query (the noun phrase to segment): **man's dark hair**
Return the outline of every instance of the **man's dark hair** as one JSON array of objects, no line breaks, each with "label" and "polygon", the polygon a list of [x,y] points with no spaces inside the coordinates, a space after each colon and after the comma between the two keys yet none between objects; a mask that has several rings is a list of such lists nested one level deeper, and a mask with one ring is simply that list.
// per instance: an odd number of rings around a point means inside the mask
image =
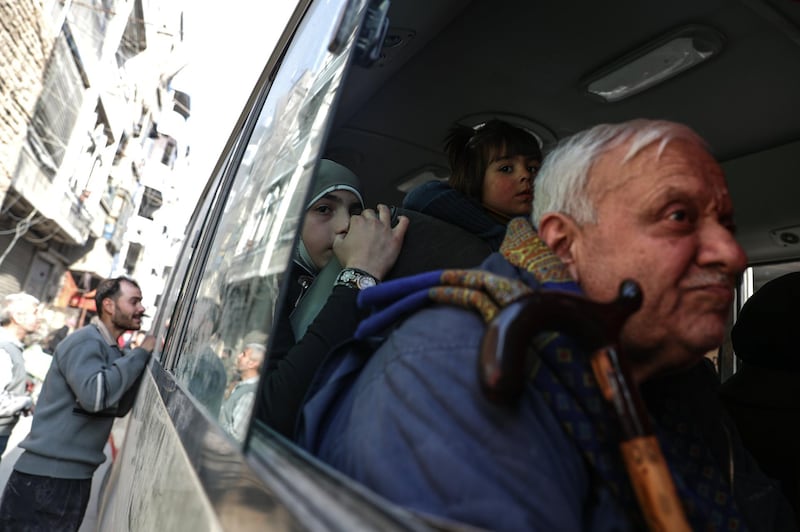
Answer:
[{"label": "man's dark hair", "polygon": [[112,278],[101,281],[96,289],[95,300],[96,308],[98,316],[102,316],[102,302],[106,299],[111,299],[116,301],[120,294],[121,290],[121,283],[126,282],[140,289],[140,287],[136,281],[127,277],[122,276],[120,277]]}]

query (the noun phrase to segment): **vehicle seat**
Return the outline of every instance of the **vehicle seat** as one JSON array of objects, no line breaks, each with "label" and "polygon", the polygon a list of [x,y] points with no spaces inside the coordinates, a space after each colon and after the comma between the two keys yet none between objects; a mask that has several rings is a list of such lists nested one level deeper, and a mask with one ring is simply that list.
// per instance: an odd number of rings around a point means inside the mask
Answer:
[{"label": "vehicle seat", "polygon": [[397,278],[443,268],[472,268],[481,264],[485,258],[493,252],[489,244],[479,237],[455,225],[419,212],[401,208],[396,212],[409,218],[410,222],[401,252],[394,266],[387,275],[387,279]]},{"label": "vehicle seat", "polygon": [[800,439],[800,380],[800,346],[795,332],[800,321],[800,271],[770,281],[754,294],[743,307],[731,334],[734,351],[742,363],[741,368],[720,386],[720,397],[736,423],[744,444],[767,475],[779,481],[797,516],[800,517]]}]

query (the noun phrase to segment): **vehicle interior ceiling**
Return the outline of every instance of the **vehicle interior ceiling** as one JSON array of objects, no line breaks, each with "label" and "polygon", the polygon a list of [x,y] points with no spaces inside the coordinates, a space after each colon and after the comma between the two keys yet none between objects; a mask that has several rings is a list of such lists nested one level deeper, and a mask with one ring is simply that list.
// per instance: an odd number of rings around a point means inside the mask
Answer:
[{"label": "vehicle interior ceiling", "polygon": [[[679,0],[672,2],[622,0],[611,6],[588,0],[572,2],[461,0],[408,0],[392,2],[389,12],[389,28],[380,59],[369,68],[355,66],[347,77],[325,155],[351,167],[363,179],[368,203],[382,202],[399,205],[404,194],[398,187],[409,179],[444,178],[449,174],[442,146],[447,129],[456,121],[474,124],[493,116],[514,121],[538,134],[546,150],[557,140],[595,124],[638,118],[663,118],[688,124],[707,140],[713,153],[724,165],[736,212],[737,236],[753,264],[800,260],[800,123],[800,2],[793,0]],[[719,52],[697,66],[627,98],[609,102],[587,91],[588,83],[632,53],[650,47],[663,36],[688,28],[721,36]],[[710,46],[694,39],[703,54]]]}]

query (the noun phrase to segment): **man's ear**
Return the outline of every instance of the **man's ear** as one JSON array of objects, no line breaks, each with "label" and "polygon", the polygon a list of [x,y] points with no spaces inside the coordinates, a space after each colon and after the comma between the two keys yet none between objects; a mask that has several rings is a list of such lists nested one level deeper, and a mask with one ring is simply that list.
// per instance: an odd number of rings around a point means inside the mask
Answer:
[{"label": "man's ear", "polygon": [[568,268],[573,278],[578,281],[577,269],[575,266],[575,246],[577,239],[579,229],[573,218],[563,213],[548,213],[541,218],[538,225],[538,233],[540,237]]},{"label": "man's ear", "polygon": [[103,314],[109,316],[113,314],[115,302],[112,298],[106,298],[102,300]]}]

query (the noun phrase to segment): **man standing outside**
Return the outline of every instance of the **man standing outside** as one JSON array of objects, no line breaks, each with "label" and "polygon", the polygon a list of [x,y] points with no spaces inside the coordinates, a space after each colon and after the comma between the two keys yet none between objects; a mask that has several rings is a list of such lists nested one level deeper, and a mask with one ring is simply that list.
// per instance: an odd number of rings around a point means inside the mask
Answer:
[{"label": "man standing outside", "polygon": [[254,331],[245,336],[243,350],[236,356],[235,365],[240,379],[222,405],[220,415],[220,419],[223,429],[239,441],[243,441],[246,435],[247,425],[254,403],[260,371],[265,358],[267,337],[265,333]]},{"label": "man standing outside", "polygon": [[57,348],[40,394],[30,433],[20,445],[24,450],[17,462],[6,486],[0,506],[0,530],[79,530],[88,504],[93,473],[105,459],[104,449],[115,417],[124,416],[132,407],[140,377],[155,345],[155,337],[147,337],[141,346],[124,355],[118,345],[117,340],[125,330],[139,330],[144,312],[141,290],[135,281],[122,277],[102,280],[97,288],[95,297],[97,316],[85,327],[68,336]]},{"label": "man standing outside", "polygon": [[30,408],[32,403],[28,390],[26,373],[23,356],[23,346],[22,341],[27,334],[35,331],[38,325],[38,299],[26,293],[16,293],[5,296],[0,311],[0,394],[0,457],[5,450],[12,432],[22,412]]}]

